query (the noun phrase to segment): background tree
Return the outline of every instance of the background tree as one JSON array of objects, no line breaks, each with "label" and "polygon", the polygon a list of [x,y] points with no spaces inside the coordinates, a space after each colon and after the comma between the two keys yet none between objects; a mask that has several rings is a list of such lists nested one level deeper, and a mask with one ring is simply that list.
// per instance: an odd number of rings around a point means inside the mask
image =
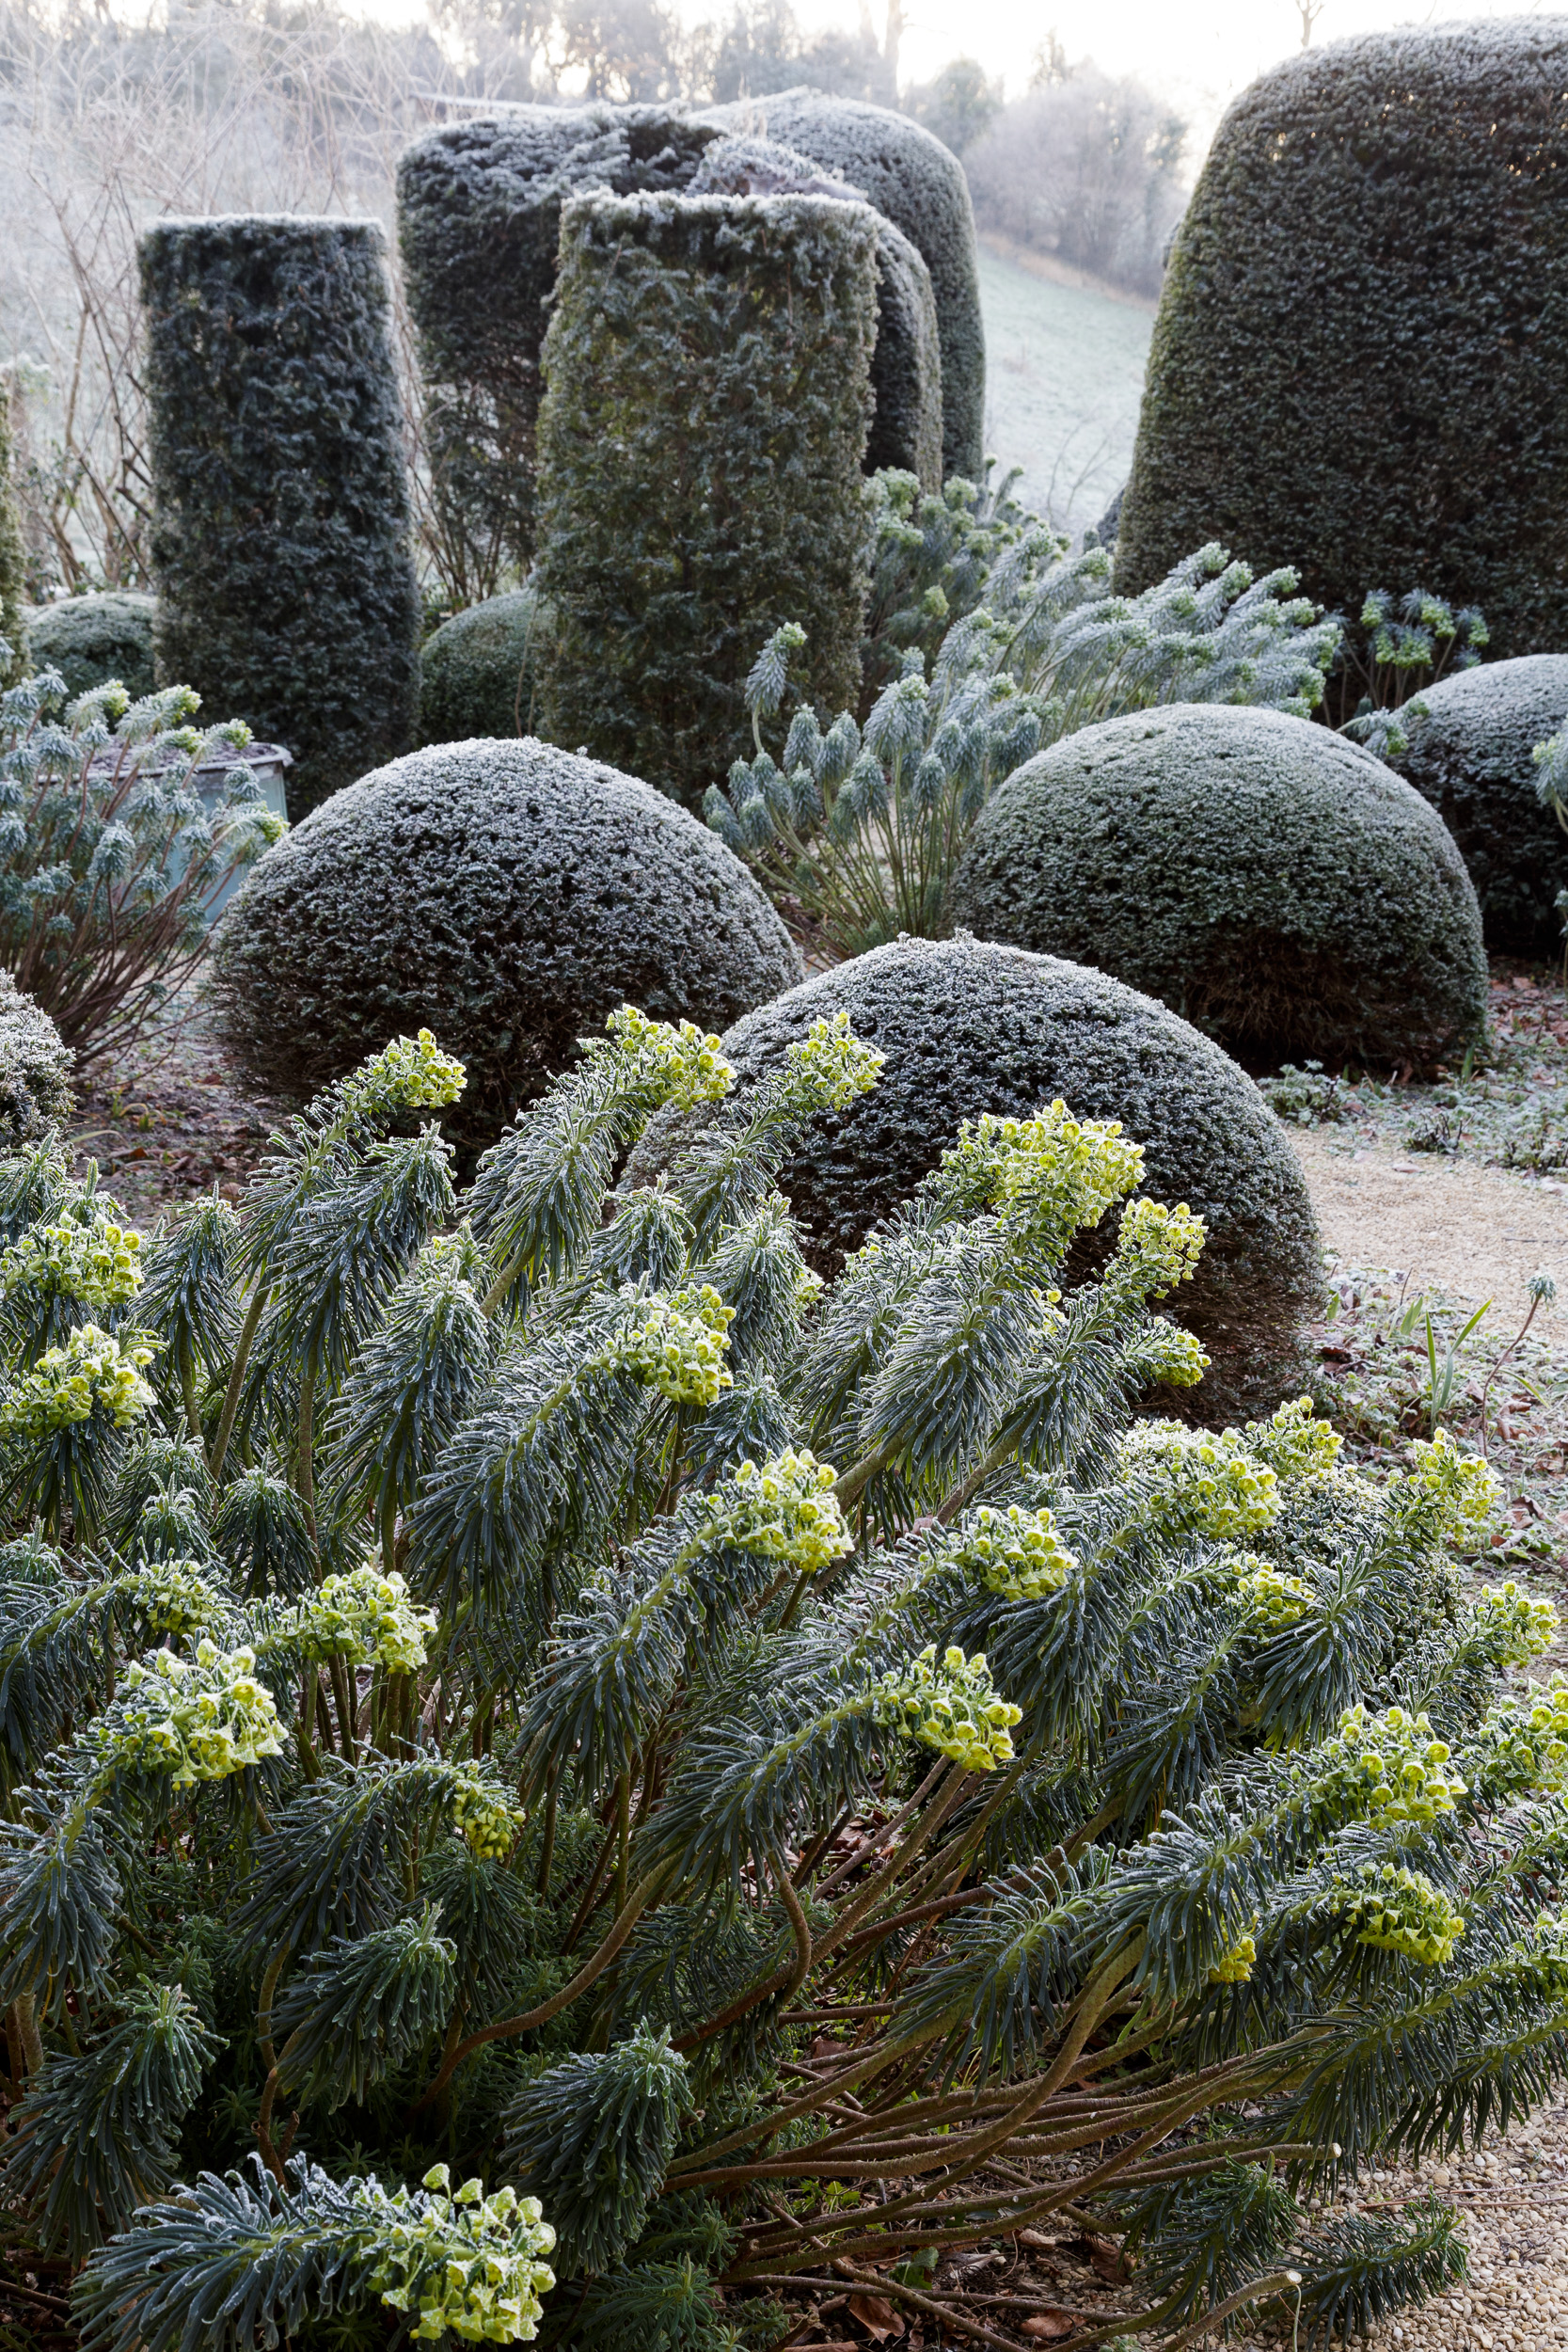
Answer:
[{"label": "background tree", "polygon": [[1150,294],[1160,289],[1164,246],[1185,203],[1179,179],[1188,126],[1134,76],[1112,77],[1087,60],[1069,68],[1053,35],[1038,61],[1036,81],[1027,95],[1002,109],[964,156],[977,219],[988,226],[1101,278]]},{"label": "background tree", "polygon": [[906,109],[960,156],[982,135],[1002,108],[1001,85],[988,80],[980,64],[967,56],[952,61],[928,84],[911,88],[906,100]]}]

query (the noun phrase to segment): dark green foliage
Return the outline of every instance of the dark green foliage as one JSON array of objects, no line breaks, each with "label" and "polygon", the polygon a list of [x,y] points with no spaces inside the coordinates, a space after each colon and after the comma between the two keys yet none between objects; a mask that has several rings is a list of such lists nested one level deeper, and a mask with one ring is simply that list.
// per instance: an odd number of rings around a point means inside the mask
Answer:
[{"label": "dark green foliage", "polygon": [[953,918],[980,937],[1095,966],[1163,1001],[1229,1046],[1314,1056],[1327,1062],[1432,1063],[1483,1036],[1488,979],[1475,894],[1449,832],[1418,795],[1367,752],[1320,725],[1273,710],[1179,704],[1085,728],[1038,754],[1007,778],[983,808],[951,889]]},{"label": "dark green foliage", "polygon": [[25,557],[12,479],[13,457],[9,390],[0,382],[0,689],[19,682],[27,668],[27,637],[25,596]]},{"label": "dark green foliage", "polygon": [[[879,323],[870,373],[873,412],[863,463],[867,474],[888,468],[914,474],[928,494],[941,490],[942,480],[942,399],[940,329],[929,271],[920,251],[892,221],[879,217],[878,231]],[[705,151],[690,186],[690,194],[812,194],[863,199],[863,192],[789,149],[760,137],[737,135],[721,138]]]},{"label": "dark green foliage", "polygon": [[37,2210],[41,2241],[78,2261],[106,2235],[127,2228],[136,2208],[164,2192],[173,2173],[179,2123],[197,2097],[202,2076],[219,2048],[181,1987],[143,1986],[130,1997],[125,2020],[82,2055],[55,2054],[20,2107],[3,2170],[8,2194]]},{"label": "dark green foliage", "polygon": [[[701,119],[738,131],[758,131],[841,174],[910,239],[927,262],[935,300],[942,349],[943,477],[960,476],[978,485],[982,480],[986,363],[973,210],[962,166],[942,142],[906,115],[881,107],[799,88],[709,110]],[[1208,533],[1199,532],[1179,551],[1185,554]]]},{"label": "dark green foliage", "polygon": [[150,694],[154,687],[153,638],[158,601],[150,595],[122,591],[70,596],[40,608],[30,616],[27,632],[29,654],[34,668],[56,670],[64,679],[67,696],[72,698],[110,680],[118,680],[135,700]]},{"label": "dark green foliage", "polygon": [[1410,583],[1483,608],[1498,656],[1555,650],[1568,641],[1568,350],[1560,302],[1568,273],[1568,225],[1559,193],[1568,160],[1568,33],[1559,18],[1373,34],[1302,55],[1262,75],[1226,115],[1175,242],[1153,337],[1137,446],[1117,539],[1117,587],[1139,591],[1201,541],[1219,536],[1257,565],[1294,562],[1308,596],[1353,613],[1369,585]]},{"label": "dark green foliage", "polygon": [[866,472],[892,468],[916,474],[924,489],[937,491],[942,483],[941,354],[933,291],[927,267],[915,246],[889,222],[878,233],[879,317],[877,341],[871,362],[872,418],[863,460]]},{"label": "dark green foliage", "polygon": [[380,228],[374,222],[236,215],[229,218],[158,222],[140,241],[141,289],[148,316],[155,517],[152,558],[160,594],[155,644],[160,678],[187,680],[207,701],[290,748],[289,809],[293,818],[411,742],[419,700],[418,594],[408,546],[409,512]]},{"label": "dark green foliage", "polygon": [[1261,2165],[1230,2163],[1208,2176],[1167,2184],[1133,2200],[1121,2217],[1127,2225],[1126,2249],[1131,2253],[1151,2241],[1158,2249],[1152,2260],[1139,2265],[1140,2283],[1156,2303],[1174,2295],[1168,2321],[1178,2327],[1225,2298],[1245,2279],[1275,2266],[1290,2246],[1303,2216],[1289,2185]]},{"label": "dark green foliage", "polygon": [[[876,1090],[843,1116],[820,1119],[779,1176],[818,1265],[833,1268],[935,1164],[964,1120],[989,1111],[1024,1116],[1059,1095],[1081,1116],[1117,1119],[1146,1145],[1150,1188],[1164,1200],[1184,1200],[1207,1221],[1210,1236],[1196,1274],[1175,1307],[1215,1359],[1199,1397],[1205,1414],[1228,1409],[1236,1397],[1280,1391],[1299,1376],[1296,1329],[1318,1295],[1318,1237],[1296,1158],[1249,1080],[1211,1041],[1149,999],[1092,969],[962,937],[942,943],[909,940],[871,952],[805,982],[728,1031],[723,1049],[739,1073],[739,1104],[816,1018],[847,1010],[853,1027],[889,1057]],[[675,1131],[665,1121],[654,1128],[633,1167],[645,1177],[675,1145]]]},{"label": "dark green foliage", "polygon": [[399,240],[426,394],[425,419],[437,512],[452,571],[486,597],[506,570],[524,571],[534,547],[534,446],[546,301],[555,286],[562,205],[565,197],[585,187],[609,187],[618,194],[684,189],[715,134],[660,107],[600,104],[586,107],[524,106],[434,130],[406,149],[398,169]]},{"label": "dark green foliage", "polygon": [[73,1058],[51,1018],[28,996],[19,992],[9,973],[0,968],[0,1143],[10,1152],[41,1136],[47,1129],[63,1119],[71,1104],[70,1080]]},{"label": "dark green foliage", "polygon": [[419,733],[423,745],[441,744],[481,738],[515,738],[534,731],[534,660],[538,613],[537,600],[530,589],[496,596],[453,615],[433,633],[422,648]]},{"label": "dark green foliage", "polygon": [[205,960],[212,906],[285,830],[282,819],[267,808],[249,764],[233,756],[249,740],[245,726],[229,721],[201,733],[189,724],[198,697],[181,685],[131,704],[123,685],[108,684],[68,703],[60,674],[45,669],[0,695],[0,964],[47,1015],[82,1065],[127,1047]]},{"label": "dark green foliage", "polygon": [[1422,691],[1417,715],[1410,720],[1408,747],[1396,762],[1400,771],[1436,807],[1460,849],[1474,884],[1489,946],[1526,954],[1550,951],[1559,942],[1556,893],[1568,878],[1568,838],[1538,796],[1534,747],[1559,733],[1568,716],[1568,654],[1547,653],[1467,669]]},{"label": "dark green foliage", "polygon": [[441,2029],[450,2014],[454,1985],[454,1946],[437,1932],[437,1920],[427,1910],[355,1939],[337,1939],[324,1950],[309,1955],[285,1986],[272,2011],[279,2086],[286,2093],[336,2107],[350,2099],[362,2100],[372,2081],[418,2053]]},{"label": "dark green foliage", "polygon": [[[535,546],[535,429],[541,388],[540,353],[557,273],[562,202],[588,187],[614,193],[768,193],[812,185],[817,193],[864,194],[854,170],[840,171],[808,141],[800,156],[756,136],[750,108],[693,119],[657,106],[596,103],[583,107],[523,106],[433,131],[405,150],[398,169],[399,236],[426,389],[425,417],[444,568],[472,595],[487,596],[504,572],[524,570]],[[868,195],[885,220],[879,235],[879,327],[871,382],[878,409],[864,464],[908,467],[934,489],[945,472],[941,447],[948,352],[981,351],[972,226],[961,174],[951,186],[952,158],[896,115],[817,100],[832,109],[832,132],[846,147],[860,117],[900,127],[888,135],[925,142],[893,169],[875,142],[866,156],[887,197]],[[958,469],[979,480],[979,409]],[[939,294],[935,254],[944,257],[943,293]]]},{"label": "dark green foliage", "polygon": [[583,197],[562,211],[561,271],[544,358],[547,387],[539,418],[539,590],[551,611],[539,670],[546,729],[557,742],[585,745],[693,805],[750,742],[743,689],[759,643],[785,622],[803,625],[808,691],[831,710],[858,698],[860,633],[867,585],[862,467],[869,412],[868,373],[876,322],[877,218],[867,207],[818,197]]},{"label": "dark green foliage", "polygon": [[[1456,2232],[1456,2217],[1433,2195],[1423,2201],[1405,2206],[1399,2215],[1344,2216],[1307,2244],[1302,2266],[1311,2273],[1300,2305],[1307,2352],[1326,2351],[1337,2338],[1348,2343],[1357,2333],[1366,2341],[1371,2330],[1398,2311],[1439,2294],[1466,2276],[1466,2247]],[[1288,2321],[1293,2298],[1284,2297],[1281,2308]]]},{"label": "dark green foliage", "polygon": [[297,1098],[351,1068],[390,1026],[434,1024],[469,1069],[458,1134],[485,1140],[572,1056],[575,1039],[626,1000],[720,1027],[795,981],[800,963],[783,926],[741,866],[705,829],[633,778],[530,740],[428,749],[364,780],[289,834],[229,907],[215,940],[216,984],[224,1030],[244,1064],[266,1089]]},{"label": "dark green foliage", "polygon": [[503,2161],[523,2190],[539,2197],[557,2231],[563,2268],[589,2273],[609,2270],[639,2237],[691,2105],[686,2062],[670,2045],[669,2036],[642,2026],[603,2055],[578,2055],[541,2075],[522,2092],[509,2114]]},{"label": "dark green foliage", "polygon": [[[1555,1641],[1556,1611],[1513,1586],[1467,1591],[1455,1554],[1483,1549],[1505,1506],[1500,1481],[1440,1435],[1386,1484],[1350,1468],[1305,1398],[1217,1437],[1137,1414],[1155,1381],[1200,1382],[1204,1355],[1154,1305],[1185,1289],[1206,1238],[1190,1212],[1149,1198],[1139,1144],[1064,1108],[972,1124],[827,1291],[811,1281],[778,1180],[833,1113],[887,1081],[908,1119],[908,1069],[873,997],[884,1056],[824,1017],[682,1153],[667,1186],[629,1189],[623,1163],[653,1116],[725,1101],[736,1073],[710,1041],[623,1008],[453,1196],[437,1125],[464,1074],[430,1036],[399,1039],[286,1124],[237,1211],[190,1212],[110,1301],[226,1400],[186,1437],[171,1374],[87,1420],[40,1345],[45,1311],[79,1320],[110,1278],[60,1236],[101,1200],[56,1151],[0,1168],[0,1222],[33,1216],[7,1263],[0,1348],[11,1541],[0,1545],[0,1713],[15,1776],[0,1825],[0,1979],[18,2088],[4,2181],[17,2264],[38,2265],[40,2232],[89,2253],[74,2290],[84,2352],[256,2352],[272,2341],[546,2341],[605,2352],[758,2352],[785,2334],[770,2294],[869,2258],[911,2265],[1052,2219],[1133,2236],[1119,2320],[1139,2333],[1301,2297],[1308,2325],[1364,2328],[1456,2275],[1452,2217],[1434,2208],[1313,2227],[1302,2195],[1468,2138],[1548,2093],[1564,2070],[1567,1692],[1506,1680]],[[60,1551],[28,1530],[24,1470],[68,1425],[97,1457]],[[970,944],[949,1006],[925,1005],[949,1053],[1006,1069],[1008,1039],[964,1022],[981,973],[1073,972]],[[304,1516],[305,1573],[295,1600],[255,1592],[255,1536],[283,1474]],[[1095,976],[1102,1034],[1128,993]],[[1090,1280],[1074,1243],[1111,1227]]]}]

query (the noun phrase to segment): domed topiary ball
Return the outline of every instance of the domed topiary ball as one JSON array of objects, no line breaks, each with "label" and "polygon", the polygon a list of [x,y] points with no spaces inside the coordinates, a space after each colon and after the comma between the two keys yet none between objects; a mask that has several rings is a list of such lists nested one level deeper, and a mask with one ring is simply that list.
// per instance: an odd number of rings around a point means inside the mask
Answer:
[{"label": "domed topiary ball", "polygon": [[[1058,1096],[1079,1116],[1116,1120],[1146,1148],[1146,1191],[1170,1204],[1183,1200],[1208,1222],[1209,1239],[1195,1277],[1163,1309],[1197,1332],[1215,1361],[1194,1403],[1204,1419],[1280,1398],[1301,1375],[1296,1331],[1320,1289],[1318,1236],[1305,1182],[1290,1143],[1248,1078],[1215,1044],[1163,1007],[1093,969],[959,936],[942,943],[903,938],[812,978],[739,1022],[723,1039],[739,1078],[723,1115],[740,1117],[756,1087],[816,1019],[847,1010],[854,1030],[887,1057],[878,1086],[844,1115],[816,1120],[779,1181],[814,1242],[816,1264],[830,1272],[936,1163],[965,1120],[988,1112],[1025,1115]],[[664,1116],[650,1132],[628,1169],[628,1182],[646,1181],[675,1157],[689,1124]]]},{"label": "domed topiary ball", "polygon": [[1568,655],[1544,654],[1481,665],[1443,679],[1418,697],[1429,716],[1411,720],[1408,751],[1398,761],[1399,770],[1439,812],[1465,861],[1479,899],[1488,945],[1523,953],[1555,951],[1560,935],[1553,899],[1568,879],[1568,838],[1537,797],[1533,748],[1560,731],[1568,718]]},{"label": "domed topiary ball", "polygon": [[1452,838],[1422,797],[1367,752],[1323,726],[1267,708],[1176,704],[1088,727],[1036,755],[1002,785],[983,811],[954,883],[953,916],[983,937],[1092,964],[1154,995],[1229,1045],[1338,1059],[1428,1063],[1463,1047],[1483,1029],[1488,978],[1475,895]]},{"label": "domed topiary ball", "polygon": [[154,691],[152,635],[158,601],[150,595],[123,591],[71,596],[43,607],[29,618],[27,631],[31,667],[58,669],[72,697],[117,678],[135,700]]},{"label": "domed topiary ball", "polygon": [[520,737],[530,732],[533,714],[533,661],[536,601],[531,589],[497,596],[453,615],[434,631],[422,649],[419,738],[427,746],[486,738]]},{"label": "domed topiary ball", "polygon": [[324,803],[265,856],[224,916],[214,944],[220,1023],[244,1069],[264,1089],[301,1099],[398,1034],[427,1025],[468,1067],[467,1089],[447,1126],[465,1145],[483,1142],[574,1054],[574,1041],[627,1001],[653,1016],[720,1028],[800,978],[800,960],[778,917],[738,861],[705,828],[651,787],[614,770],[529,739],[470,741],[422,750],[388,765]]}]

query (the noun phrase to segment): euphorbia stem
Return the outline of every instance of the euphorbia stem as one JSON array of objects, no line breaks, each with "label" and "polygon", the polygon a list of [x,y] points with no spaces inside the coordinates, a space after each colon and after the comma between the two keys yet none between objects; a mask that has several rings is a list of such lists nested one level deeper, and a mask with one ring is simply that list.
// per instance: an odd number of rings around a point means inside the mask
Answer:
[{"label": "euphorbia stem", "polygon": [[630,1776],[628,1769],[618,1776],[616,1790],[617,1855],[615,1877],[614,1907],[617,1916],[626,1907],[628,1884],[630,1832]]},{"label": "euphorbia stem", "polygon": [[214,1441],[210,1470],[214,1483],[220,1478],[232,1430],[246,1365],[264,1307],[269,1286],[263,1277],[259,1279],[245,1313],[226,1393],[220,1422]]},{"label": "euphorbia stem", "polygon": [[549,2022],[579,1997],[613,1963],[638,1922],[670,1873],[667,1866],[641,1881],[602,1944],[567,1985],[536,2009],[482,2028],[470,2035],[444,2060],[441,2070],[409,2112],[418,2114],[436,2099],[460,2064],[474,2050],[497,2039],[513,2038]]},{"label": "euphorbia stem", "polygon": [[547,1897],[553,1859],[557,1823],[559,1786],[559,1764],[551,1772],[546,1798],[541,1856],[538,1867],[537,1890],[542,1897]]},{"label": "euphorbia stem", "polygon": [[297,1454],[297,1483],[312,1550],[319,1553],[313,1473],[314,1375],[306,1374],[301,1380],[298,1411]]},{"label": "euphorbia stem", "polygon": [[35,1996],[31,1993],[19,1995],[13,2006],[16,2026],[28,2074],[35,2076],[43,2065],[44,2056],[40,2030],[37,2023]]}]

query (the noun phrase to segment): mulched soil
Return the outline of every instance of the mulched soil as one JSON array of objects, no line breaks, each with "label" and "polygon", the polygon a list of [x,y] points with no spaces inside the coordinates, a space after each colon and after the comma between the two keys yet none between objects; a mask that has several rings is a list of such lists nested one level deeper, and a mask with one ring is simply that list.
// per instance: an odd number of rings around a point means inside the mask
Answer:
[{"label": "mulched soil", "polygon": [[71,1133],[81,1161],[97,1158],[103,1184],[123,1206],[134,1223],[150,1228],[171,1207],[214,1187],[235,1201],[266,1149],[266,1138],[284,1110],[251,1091],[235,1076],[198,1007],[176,1030],[145,1041],[116,1071],[78,1080]]}]

